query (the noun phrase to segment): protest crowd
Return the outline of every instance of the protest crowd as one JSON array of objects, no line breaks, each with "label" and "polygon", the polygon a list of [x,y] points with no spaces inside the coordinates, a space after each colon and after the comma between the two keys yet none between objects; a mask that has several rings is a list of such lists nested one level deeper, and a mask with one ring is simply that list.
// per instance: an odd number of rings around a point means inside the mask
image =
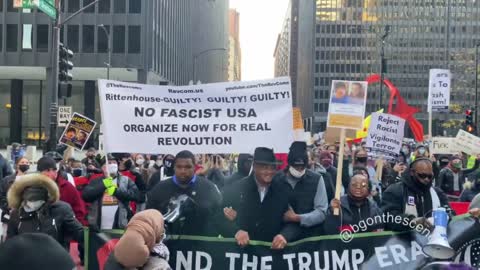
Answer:
[{"label": "protest crowd", "polygon": [[[281,250],[290,242],[313,236],[337,234],[349,226],[366,219],[387,213],[404,217],[416,224],[430,229],[432,210],[440,206],[449,208],[450,201],[471,202],[479,207],[480,196],[480,155],[473,157],[460,153],[448,156],[429,155],[429,144],[404,143],[400,154],[395,161],[371,160],[363,143],[346,143],[344,150],[342,172],[337,171],[339,145],[318,140],[312,145],[293,141],[285,163],[270,148],[256,147],[254,154],[195,155],[187,150],[174,154],[145,155],[134,153],[113,153],[101,157],[94,148],[87,149],[84,160],[66,159],[58,152],[49,152],[37,162],[37,173],[29,169],[30,161],[23,157],[16,158],[14,171],[1,157],[3,179],[0,184],[0,206],[2,210],[2,223],[6,230],[0,249],[0,267],[12,261],[13,249],[27,249],[26,245],[31,242],[46,254],[51,249],[52,256],[67,267],[58,266],[54,269],[72,269],[74,262],[65,258],[71,240],[79,242],[80,259],[83,259],[83,225],[95,233],[107,229],[125,229],[124,234],[109,257],[104,269],[169,269],[168,241],[163,241],[167,235],[195,235],[234,238],[239,246],[247,246],[251,240],[271,241],[271,248]],[[400,224],[386,222],[369,226],[364,232],[387,230],[401,231],[411,229]],[[335,183],[338,173],[342,174],[341,198],[335,199]],[[17,261],[7,269],[23,269],[25,262]],[[470,213],[479,215],[478,208],[472,207]],[[340,215],[334,215],[334,209],[339,209]],[[40,253],[34,259],[41,261]]]}]

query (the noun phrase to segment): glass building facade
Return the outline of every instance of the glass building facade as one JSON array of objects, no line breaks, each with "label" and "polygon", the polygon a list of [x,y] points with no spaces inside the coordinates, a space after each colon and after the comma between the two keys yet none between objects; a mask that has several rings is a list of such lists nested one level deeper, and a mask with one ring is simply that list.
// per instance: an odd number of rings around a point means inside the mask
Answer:
[{"label": "glass building facade", "polygon": [[[449,68],[452,73],[451,103],[459,104],[465,109],[474,106],[475,84],[475,46],[480,40],[480,1],[469,0],[316,0],[316,11],[313,89],[314,131],[323,131],[326,127],[331,80],[363,80],[369,75],[375,73],[379,74],[381,69],[382,36],[388,26],[390,31],[383,44],[385,63],[383,70],[385,77],[394,83],[408,103],[421,109],[421,113],[416,115],[427,131],[427,106],[429,70],[433,68]],[[369,87],[367,113],[375,111],[379,108],[379,84]],[[463,117],[463,115],[443,114],[434,114],[434,134],[444,134],[440,124],[443,120]],[[383,86],[383,107],[387,105],[389,96],[388,89]]]}]

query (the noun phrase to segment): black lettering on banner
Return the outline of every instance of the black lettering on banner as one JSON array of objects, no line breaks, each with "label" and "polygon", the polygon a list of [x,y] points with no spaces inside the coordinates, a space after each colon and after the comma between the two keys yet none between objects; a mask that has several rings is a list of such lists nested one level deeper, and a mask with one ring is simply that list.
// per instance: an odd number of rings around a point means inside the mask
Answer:
[{"label": "black lettering on banner", "polygon": [[247,112],[247,109],[241,108],[239,109],[227,109],[227,116],[231,118],[239,117],[240,118],[246,118],[257,117],[257,115],[254,109],[249,109]]},{"label": "black lettering on banner", "polygon": [[134,110],[135,117],[142,117],[144,116],[151,117],[155,115],[155,109],[153,108],[146,108],[146,109],[142,107],[140,109],[139,107],[135,107]]},{"label": "black lettering on banner", "polygon": [[179,145],[191,146],[200,145],[232,145],[232,137],[178,137],[180,138],[174,137],[159,137],[157,140],[158,145],[164,146]]},{"label": "black lettering on banner", "polygon": [[240,125],[240,131],[250,131],[254,132],[259,131],[270,131],[272,130],[268,123],[244,123]]}]

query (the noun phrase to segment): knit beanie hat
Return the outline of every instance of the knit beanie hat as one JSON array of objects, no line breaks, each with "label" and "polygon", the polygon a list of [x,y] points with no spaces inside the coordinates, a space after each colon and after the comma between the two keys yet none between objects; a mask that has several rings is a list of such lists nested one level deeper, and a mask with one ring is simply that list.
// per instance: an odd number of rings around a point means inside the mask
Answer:
[{"label": "knit beanie hat", "polygon": [[308,164],[307,144],[305,142],[298,141],[294,142],[293,142],[289,150],[290,150],[288,156],[288,164],[291,166],[307,166]]},{"label": "knit beanie hat", "polygon": [[[4,244],[0,245],[0,269],[31,270],[42,270],[46,269],[65,270],[70,270],[74,269],[75,265],[68,252],[55,240],[51,237],[45,234],[35,233],[25,233],[7,240]],[[22,258],[18,257],[21,253]]]}]

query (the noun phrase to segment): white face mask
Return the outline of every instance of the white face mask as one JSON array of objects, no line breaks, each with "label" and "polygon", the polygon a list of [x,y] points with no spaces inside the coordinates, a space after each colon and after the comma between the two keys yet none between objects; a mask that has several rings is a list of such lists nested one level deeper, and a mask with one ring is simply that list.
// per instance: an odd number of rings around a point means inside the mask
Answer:
[{"label": "white face mask", "polygon": [[136,164],[140,166],[144,164],[145,160],[144,159],[140,159],[140,158],[136,160]]},{"label": "white face mask", "polygon": [[425,148],[419,148],[418,151],[421,155],[425,154],[426,151]]},{"label": "white face mask", "polygon": [[45,203],[45,201],[41,200],[37,201],[26,201],[24,206],[23,207],[26,212],[31,213],[29,212],[34,212],[41,208]]},{"label": "white face mask", "polygon": [[108,173],[111,175],[116,175],[118,172],[118,165],[116,164],[108,164]]},{"label": "white face mask", "polygon": [[305,175],[306,169],[304,169],[304,170],[300,172],[293,168],[294,167],[289,167],[289,171],[291,175],[295,178],[301,178]]},{"label": "white face mask", "polygon": [[161,167],[163,164],[162,160],[158,160],[154,163],[159,167]]}]

